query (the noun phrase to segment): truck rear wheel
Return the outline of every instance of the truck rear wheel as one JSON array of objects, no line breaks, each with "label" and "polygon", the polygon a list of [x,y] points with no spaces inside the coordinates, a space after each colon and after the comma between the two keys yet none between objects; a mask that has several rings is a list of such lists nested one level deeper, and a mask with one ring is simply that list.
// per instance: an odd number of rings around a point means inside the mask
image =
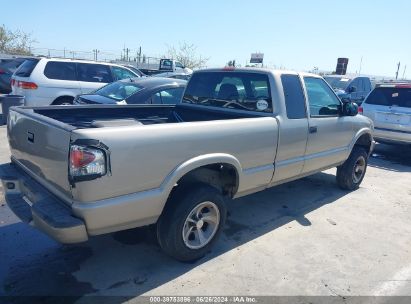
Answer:
[{"label": "truck rear wheel", "polygon": [[341,166],[337,167],[337,182],[340,188],[347,190],[353,190],[357,189],[360,185],[365,175],[368,161],[368,155],[365,149],[360,147],[354,147],[349,157]]},{"label": "truck rear wheel", "polygon": [[162,215],[157,224],[157,237],[160,245],[164,252],[178,260],[184,262],[188,262],[196,260],[204,256],[210,249],[220,234],[225,222],[226,216],[226,208],[223,196],[216,188],[205,184],[190,184],[175,191],[170,198]]}]

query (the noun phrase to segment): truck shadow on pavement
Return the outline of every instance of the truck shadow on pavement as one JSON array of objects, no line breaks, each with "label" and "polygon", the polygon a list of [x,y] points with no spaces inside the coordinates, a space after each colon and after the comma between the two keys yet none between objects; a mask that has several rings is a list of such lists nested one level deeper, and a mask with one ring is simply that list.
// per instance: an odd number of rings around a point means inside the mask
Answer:
[{"label": "truck shadow on pavement", "polygon": [[377,144],[369,160],[369,166],[386,170],[398,172],[411,172],[411,145],[395,145]]},{"label": "truck shadow on pavement", "polygon": [[[349,193],[339,189],[336,184],[334,174],[320,173],[313,176],[279,186],[229,202],[228,207],[229,214],[224,232],[211,253],[195,263],[185,264],[176,261],[162,253],[156,242],[152,227],[139,228],[92,238],[86,243],[69,246],[58,244],[26,225],[21,223],[0,227],[3,242],[0,252],[0,259],[5,255],[1,251],[10,250],[17,246],[26,253],[19,252],[18,257],[7,255],[8,259],[2,261],[8,268],[0,278],[4,278],[0,291],[0,295],[13,296],[70,296],[69,302],[74,302],[84,295],[105,295],[104,303],[119,303],[131,298],[141,295],[167,283],[178,284],[172,281],[193,269],[245,244],[295,220],[303,226],[310,226],[311,222],[304,216],[312,211],[334,202]],[[15,239],[14,234],[18,231],[26,236]],[[190,284],[202,284],[191,280]],[[31,251],[32,244],[37,250]],[[42,241],[46,245],[39,245]]]}]

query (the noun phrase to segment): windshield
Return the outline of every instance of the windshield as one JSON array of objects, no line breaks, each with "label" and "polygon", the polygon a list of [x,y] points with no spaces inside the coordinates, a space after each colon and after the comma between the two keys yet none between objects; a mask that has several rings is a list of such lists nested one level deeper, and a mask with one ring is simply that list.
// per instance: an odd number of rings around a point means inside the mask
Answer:
[{"label": "windshield", "polygon": [[134,67],[130,66],[127,66],[125,67],[131,70],[135,73],[141,77],[142,76],[144,76],[144,73],[143,73],[138,69]]},{"label": "windshield", "polygon": [[397,106],[402,107],[411,108],[411,87],[405,88],[398,88],[381,87],[374,89],[370,94],[366,100],[365,103],[369,104],[387,106]]},{"label": "windshield", "polygon": [[242,72],[216,72],[210,73],[204,72],[193,74],[189,82],[183,98],[183,103],[188,103],[209,106],[238,109],[243,110],[265,112],[273,112],[268,76],[261,74]]},{"label": "windshield", "polygon": [[337,89],[346,90],[351,80],[350,78],[344,77],[324,77],[324,78],[333,89]]},{"label": "windshield", "polygon": [[119,101],[127,99],[130,96],[143,89],[143,87],[139,86],[136,84],[132,82],[127,82],[119,81],[107,85],[95,91],[94,94],[95,94],[103,96]]}]

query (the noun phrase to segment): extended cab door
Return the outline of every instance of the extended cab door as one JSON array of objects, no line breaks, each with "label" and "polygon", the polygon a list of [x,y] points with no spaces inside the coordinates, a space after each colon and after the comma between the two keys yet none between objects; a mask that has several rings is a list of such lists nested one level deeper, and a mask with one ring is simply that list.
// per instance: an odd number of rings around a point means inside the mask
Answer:
[{"label": "extended cab door", "polygon": [[306,173],[333,166],[345,160],[349,151],[349,146],[353,137],[353,130],[352,117],[344,116],[340,115],[341,102],[330,87],[322,78],[316,77],[304,76],[304,80],[309,112],[309,132],[303,172]]},{"label": "extended cab door", "polygon": [[283,74],[281,77],[281,82],[284,94],[284,101],[279,104],[286,107],[281,112],[285,114],[277,117],[279,121],[279,141],[277,154],[275,164],[275,173],[272,182],[272,184],[300,175],[303,169],[305,152],[307,143],[308,131],[308,122],[305,97],[300,77],[296,74]]}]

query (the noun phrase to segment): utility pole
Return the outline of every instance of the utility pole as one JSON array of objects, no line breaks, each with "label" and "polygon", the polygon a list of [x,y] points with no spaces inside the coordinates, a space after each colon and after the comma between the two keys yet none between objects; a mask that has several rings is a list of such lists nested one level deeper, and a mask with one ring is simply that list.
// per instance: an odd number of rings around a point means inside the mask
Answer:
[{"label": "utility pole", "polygon": [[361,74],[362,65],[363,57],[361,57],[359,70],[359,74]]},{"label": "utility pole", "polygon": [[97,49],[93,49],[94,59],[96,62],[98,59],[98,53],[101,52]]},{"label": "utility pole", "polygon": [[405,74],[407,66],[408,65],[405,65],[403,73],[403,75],[402,79],[405,80]]},{"label": "utility pole", "polygon": [[140,63],[141,62],[141,58],[142,50],[141,46],[139,47],[138,56],[138,63]]},{"label": "utility pole", "polygon": [[64,46],[63,53],[63,58],[66,58],[66,49]]},{"label": "utility pole", "polygon": [[396,81],[398,79],[398,75],[400,67],[400,61],[397,66],[396,77]]},{"label": "utility pole", "polygon": [[124,59],[125,61],[129,61],[129,55],[130,49],[125,47],[125,44],[124,46],[124,50],[123,48],[124,54]]}]

